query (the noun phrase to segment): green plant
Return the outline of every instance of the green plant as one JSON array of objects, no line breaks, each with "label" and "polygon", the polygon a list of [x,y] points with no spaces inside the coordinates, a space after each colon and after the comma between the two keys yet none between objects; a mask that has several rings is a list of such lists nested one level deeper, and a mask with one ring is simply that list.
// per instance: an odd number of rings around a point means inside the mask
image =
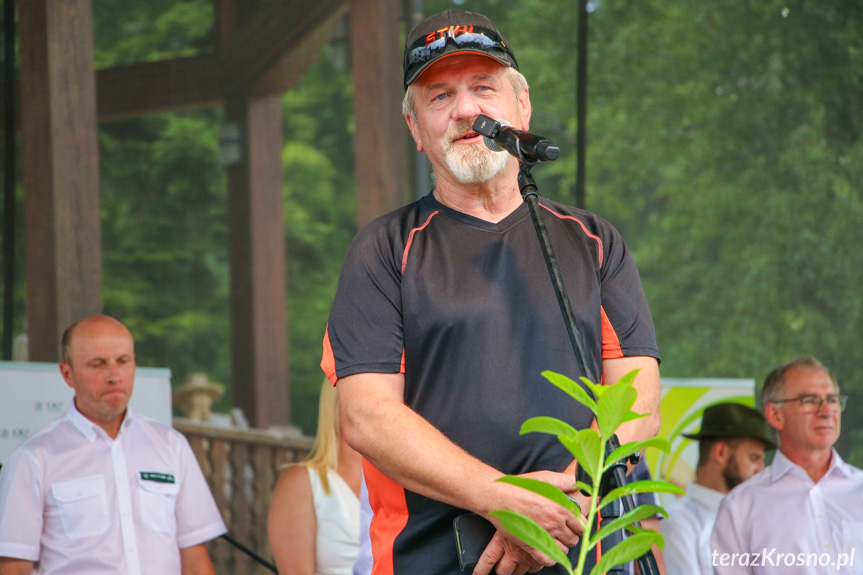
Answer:
[{"label": "green plant", "polygon": [[542,481],[518,476],[505,476],[499,480],[533,491],[561,505],[578,517],[584,529],[577,565],[573,567],[567,555],[562,552],[550,534],[530,518],[509,510],[493,511],[505,529],[528,545],[544,553],[562,565],[572,575],[582,575],[588,552],[608,535],[620,529],[626,529],[633,534],[605,553],[589,575],[603,574],[614,566],[631,561],[643,555],[655,544],[662,548],[664,543],[661,533],[635,527],[633,523],[658,514],[667,515],[664,509],[655,505],[638,506],[595,532],[592,528],[596,521],[599,508],[629,494],[648,492],[685,493],[682,489],[664,481],[652,480],[632,482],[611,490],[600,499],[599,485],[604,473],[616,463],[648,447],[654,447],[668,453],[671,447],[666,439],[658,437],[622,445],[606,455],[607,444],[621,424],[646,416],[631,411],[638,394],[633,385],[638,369],[627,374],[615,385],[598,385],[582,377],[583,386],[567,377],[550,371],[543,372],[544,377],[592,411],[596,419],[596,429],[577,430],[565,422],[549,417],[534,417],[525,422],[521,429],[521,434],[537,432],[552,434],[570,451],[578,463],[591,478],[591,485],[578,480],[577,487],[591,498],[585,522],[577,505],[563,491]]}]

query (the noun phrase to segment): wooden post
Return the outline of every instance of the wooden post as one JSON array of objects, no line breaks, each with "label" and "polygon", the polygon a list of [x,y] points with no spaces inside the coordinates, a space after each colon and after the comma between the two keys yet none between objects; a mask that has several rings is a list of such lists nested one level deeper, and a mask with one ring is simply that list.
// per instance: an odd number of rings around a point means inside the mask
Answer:
[{"label": "wooden post", "polygon": [[25,234],[29,351],[30,361],[57,361],[60,335],[65,326],[82,316],[101,312],[101,234],[99,214],[99,179],[93,48],[92,8],[90,0],[29,0],[18,3],[20,30],[21,74],[21,120],[25,223]]},{"label": "wooden post", "polygon": [[403,45],[399,40],[401,5],[400,0],[351,0],[350,25],[354,93],[354,101],[357,196],[357,219],[359,228],[381,214],[403,205],[408,197],[407,172],[408,158],[406,140],[408,133],[401,111],[401,102],[403,97],[402,66]]},{"label": "wooden post", "polygon": [[[231,282],[232,379],[235,405],[240,406],[254,427],[290,424],[290,400],[288,376],[285,244],[283,204],[281,105],[279,96],[239,97],[229,99],[226,108],[227,118],[222,137],[223,160],[228,172],[229,229]],[[239,153],[233,158],[229,157],[232,149]]]}]

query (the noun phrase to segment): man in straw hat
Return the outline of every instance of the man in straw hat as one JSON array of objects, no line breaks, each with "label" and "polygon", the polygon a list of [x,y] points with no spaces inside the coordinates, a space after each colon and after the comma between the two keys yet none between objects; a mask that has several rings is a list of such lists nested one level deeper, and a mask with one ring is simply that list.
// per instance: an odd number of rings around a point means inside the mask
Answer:
[{"label": "man in straw hat", "polygon": [[[371,531],[375,575],[460,573],[452,520],[468,510],[491,521],[493,536],[476,565],[476,574],[521,575],[554,562],[508,535],[489,512],[500,509],[519,511],[546,527],[562,547],[574,548],[582,531],[578,519],[565,508],[529,491],[495,481],[504,474],[528,474],[574,493],[573,456],[553,436],[544,434],[519,435],[522,422],[535,415],[558,417],[579,430],[591,426],[592,413],[540,376],[547,369],[576,378],[581,375],[528,211],[518,188],[518,160],[504,152],[490,151],[472,125],[480,114],[508,122],[514,129],[529,130],[532,102],[512,48],[487,17],[465,11],[444,11],[420,23],[407,35],[404,55],[405,119],[418,149],[426,153],[436,174],[435,189],[422,199],[376,220],[358,234],[346,255],[329,320],[322,366],[339,391],[343,431],[349,444],[365,456],[364,472],[374,514]],[[609,223],[593,214],[540,199],[546,222],[585,343],[587,364],[610,385],[638,367],[636,412],[652,415],[626,424],[620,431],[621,442],[649,438],[659,430],[658,352],[652,321],[634,262],[620,234]]]},{"label": "man in straw hat", "polygon": [[700,432],[682,435],[699,442],[699,455],[695,480],[688,486],[687,495],[670,506],[668,519],[660,522],[661,530],[665,537],[664,557],[668,575],[709,575],[714,573],[710,558],[710,539],[720,502],[731,489],[764,469],[765,448],[775,449],[776,445],[770,436],[770,429],[764,416],[756,409],[734,402],[725,402],[709,406],[703,412]]}]

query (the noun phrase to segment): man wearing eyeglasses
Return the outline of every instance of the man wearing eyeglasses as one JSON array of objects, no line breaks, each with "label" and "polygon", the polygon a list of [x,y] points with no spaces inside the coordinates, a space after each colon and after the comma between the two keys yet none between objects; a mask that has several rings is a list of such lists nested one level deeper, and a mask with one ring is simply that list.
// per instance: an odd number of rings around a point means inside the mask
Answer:
[{"label": "man wearing eyeglasses", "polygon": [[766,418],[779,437],[779,449],[771,465],[761,473],[732,490],[721,505],[712,536],[712,561],[718,575],[778,573],[795,574],[863,573],[863,471],[844,462],[833,447],[840,434],[841,414],[848,397],[839,394],[838,385],[824,366],[813,357],[801,357],[777,368],[767,376],[761,395]]},{"label": "man wearing eyeglasses", "polygon": [[[581,375],[528,211],[518,188],[518,160],[504,152],[492,152],[472,126],[480,113],[526,131],[532,114],[529,93],[512,48],[487,17],[465,11],[445,11],[422,22],[407,35],[404,54],[405,118],[418,150],[426,152],[435,173],[435,189],[422,199],[376,220],[357,235],[345,258],[327,328],[322,368],[338,387],[343,435],[365,458],[364,473],[374,514],[371,526],[374,573],[399,575],[460,573],[452,520],[468,510],[491,521],[492,540],[483,548],[474,574],[522,575],[554,562],[508,535],[489,512],[500,509],[519,511],[546,527],[562,547],[574,548],[582,531],[577,517],[565,508],[529,491],[495,481],[504,474],[529,474],[575,495],[572,454],[551,435],[518,433],[530,416],[557,416],[579,430],[591,426],[592,414],[542,377],[547,369],[576,378]],[[652,321],[634,262],[620,234],[609,223],[591,213],[539,199],[587,351],[585,361],[611,385],[632,369],[641,368],[635,383],[639,393],[635,411],[652,415],[627,423],[619,432],[621,443],[654,436],[659,427],[658,351]]]}]

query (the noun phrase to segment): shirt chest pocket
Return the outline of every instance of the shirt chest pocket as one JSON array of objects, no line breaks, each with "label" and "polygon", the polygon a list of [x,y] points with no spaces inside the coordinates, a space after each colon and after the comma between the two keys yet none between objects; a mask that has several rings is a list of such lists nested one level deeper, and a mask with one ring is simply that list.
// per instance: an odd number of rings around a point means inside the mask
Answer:
[{"label": "shirt chest pocket", "polygon": [[108,528],[108,512],[105,479],[102,475],[94,475],[51,485],[51,491],[64,533],[71,539],[103,535]]},{"label": "shirt chest pocket", "polygon": [[153,531],[172,535],[176,533],[175,505],[179,488],[178,484],[145,479],[138,477],[139,510],[142,523]]}]

